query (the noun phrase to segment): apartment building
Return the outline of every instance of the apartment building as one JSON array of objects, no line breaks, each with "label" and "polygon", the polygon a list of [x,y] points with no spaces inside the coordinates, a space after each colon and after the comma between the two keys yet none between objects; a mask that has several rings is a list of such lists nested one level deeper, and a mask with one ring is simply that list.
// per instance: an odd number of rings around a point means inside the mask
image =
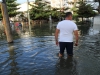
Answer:
[{"label": "apartment building", "polygon": [[[25,3],[21,4],[18,6],[16,7],[20,9],[16,10],[19,12],[25,12],[29,9],[27,8],[29,7],[30,10],[31,8],[33,7],[29,5],[29,6],[28,7],[27,3],[26,1]],[[31,1],[30,4],[33,4],[35,2]]]},{"label": "apartment building", "polygon": [[72,8],[74,5],[74,3],[80,1],[78,0],[50,0],[51,4],[51,7],[58,8]]},{"label": "apartment building", "polygon": [[51,7],[58,8],[62,8],[67,7],[67,0],[50,0],[51,2]]}]

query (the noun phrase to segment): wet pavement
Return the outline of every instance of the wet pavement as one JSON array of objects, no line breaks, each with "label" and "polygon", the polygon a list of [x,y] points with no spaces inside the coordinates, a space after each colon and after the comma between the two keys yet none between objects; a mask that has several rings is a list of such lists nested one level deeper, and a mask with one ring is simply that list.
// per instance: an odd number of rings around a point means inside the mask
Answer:
[{"label": "wet pavement", "polygon": [[6,44],[8,43],[4,40],[0,41],[0,75],[100,75],[100,64],[99,66],[100,60],[100,34],[92,32],[92,28],[91,30],[90,28],[86,26],[84,27],[79,27],[81,35],[79,43],[79,46],[75,47],[74,48],[74,57],[72,58],[67,58],[65,52],[65,57],[61,59],[59,59],[57,55],[59,51],[59,45],[58,48],[55,44],[54,36],[53,36],[55,28],[48,29],[50,28],[48,27],[33,28],[35,29],[33,31],[35,35],[36,36],[30,37],[19,38],[14,40],[14,44]]}]

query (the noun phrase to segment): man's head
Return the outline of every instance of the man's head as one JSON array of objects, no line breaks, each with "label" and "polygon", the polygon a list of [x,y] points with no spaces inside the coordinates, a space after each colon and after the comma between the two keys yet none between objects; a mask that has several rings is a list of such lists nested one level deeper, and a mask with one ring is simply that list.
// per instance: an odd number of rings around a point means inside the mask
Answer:
[{"label": "man's head", "polygon": [[71,12],[67,12],[66,15],[66,20],[72,20],[72,13]]}]

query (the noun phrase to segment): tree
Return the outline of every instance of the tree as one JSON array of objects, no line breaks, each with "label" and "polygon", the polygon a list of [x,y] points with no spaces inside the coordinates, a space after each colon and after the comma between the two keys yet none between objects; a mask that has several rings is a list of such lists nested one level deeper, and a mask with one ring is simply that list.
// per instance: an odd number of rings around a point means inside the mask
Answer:
[{"label": "tree", "polygon": [[31,4],[32,8],[30,11],[30,18],[33,20],[38,20],[36,19],[42,20],[43,19],[47,19],[48,15],[47,11],[48,13],[47,5],[44,1],[43,3],[42,0],[36,0],[34,4],[32,6]]},{"label": "tree", "polygon": [[2,15],[1,8],[1,4],[0,6],[0,20],[2,19]]},{"label": "tree", "polygon": [[74,4],[74,5],[71,9],[72,12],[73,10],[73,19],[77,21],[78,21],[78,13],[77,15],[78,7],[77,9],[76,4]]},{"label": "tree", "polygon": [[20,13],[16,12],[19,8],[16,7],[20,4],[18,4],[17,5],[16,0],[6,0],[7,4],[8,11],[9,17],[13,17],[17,15],[18,14]]},{"label": "tree", "polygon": [[87,18],[95,16],[97,14],[93,11],[93,7],[89,4],[86,3],[82,1],[79,3],[79,7],[77,13],[79,18],[80,17],[82,18],[82,22],[84,17]]},{"label": "tree", "polygon": [[60,15],[60,11],[57,11],[60,9],[56,8],[52,8],[50,11],[52,18],[53,19],[59,19]]},{"label": "tree", "polygon": [[[63,18],[64,14],[64,11],[68,9],[64,8],[61,8],[63,9],[57,8],[55,8],[51,7],[49,2],[44,1],[44,2],[41,0],[35,0],[35,2],[32,6],[31,4],[32,8],[30,11],[30,16],[32,20],[48,20],[50,15],[51,15],[52,19],[59,19],[61,15]],[[61,11],[60,12],[60,10],[61,10]]]},{"label": "tree", "polygon": [[[18,14],[20,13],[16,11],[16,10],[20,9],[16,7],[20,4],[18,4],[17,5],[16,0],[6,0],[7,7],[8,11],[9,17],[13,17],[17,15]],[[1,11],[0,9],[0,18],[2,18]]]}]

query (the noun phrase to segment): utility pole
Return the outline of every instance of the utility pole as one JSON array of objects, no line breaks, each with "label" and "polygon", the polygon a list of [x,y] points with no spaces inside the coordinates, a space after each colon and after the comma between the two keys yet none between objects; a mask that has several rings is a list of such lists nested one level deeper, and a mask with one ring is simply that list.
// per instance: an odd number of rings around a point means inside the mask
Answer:
[{"label": "utility pole", "polygon": [[99,15],[100,13],[100,0],[98,0],[99,4],[98,9]]},{"label": "utility pole", "polygon": [[62,9],[62,1],[60,0],[60,22],[62,17],[61,11]]},{"label": "utility pole", "polygon": [[5,27],[5,31],[7,39],[8,44],[9,43],[13,43],[12,33],[11,30],[9,18],[7,9],[6,0],[2,0],[1,7],[3,19],[4,27]]},{"label": "utility pole", "polygon": [[30,36],[31,34],[31,29],[30,18],[29,7],[29,0],[27,0],[27,8],[28,20],[29,30]]}]

